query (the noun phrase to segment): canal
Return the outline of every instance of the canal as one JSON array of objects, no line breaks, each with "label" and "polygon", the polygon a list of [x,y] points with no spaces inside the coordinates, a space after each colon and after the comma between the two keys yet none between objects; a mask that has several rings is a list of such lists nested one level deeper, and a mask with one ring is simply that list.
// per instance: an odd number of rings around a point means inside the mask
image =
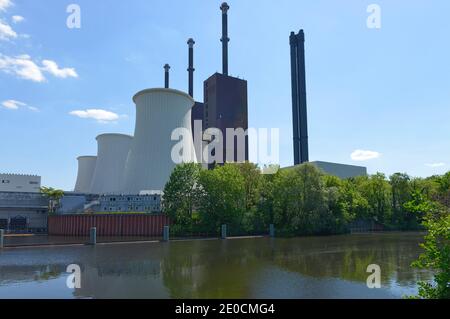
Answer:
[{"label": "canal", "polygon": [[[163,243],[117,244],[109,245],[6,249],[0,252],[0,298],[297,298],[396,298],[417,293],[417,280],[431,280],[432,273],[411,268],[410,264],[422,252],[419,246],[424,234],[412,233],[382,233],[337,236],[284,239],[259,238],[253,239],[204,240]],[[378,264],[381,269],[381,289],[369,289],[365,283],[369,275],[366,271],[369,264]],[[81,270],[81,288],[68,288],[66,282],[69,275],[66,270],[70,264],[79,265]]]}]

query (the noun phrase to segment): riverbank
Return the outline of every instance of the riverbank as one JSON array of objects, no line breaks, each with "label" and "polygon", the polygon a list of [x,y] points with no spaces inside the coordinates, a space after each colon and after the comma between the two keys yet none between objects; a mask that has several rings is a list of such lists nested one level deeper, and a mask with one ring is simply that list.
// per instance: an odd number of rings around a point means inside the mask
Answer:
[{"label": "riverbank", "polygon": [[[4,239],[4,249],[36,248],[55,247],[65,247],[90,246],[88,237],[74,237],[52,236],[37,234],[7,234]],[[100,246],[111,245],[138,244],[145,244],[164,243],[162,237],[154,237],[150,238],[146,237],[99,237],[96,244]],[[424,236],[427,232],[397,231],[381,231],[379,232],[358,232],[338,235],[318,236],[277,237],[275,237],[280,239],[297,238],[322,237],[324,238],[339,236],[375,235],[382,234],[417,234]],[[170,242],[212,241],[223,239],[216,237],[184,237],[179,238],[171,238]],[[228,240],[267,238],[271,236],[266,235],[255,235],[253,236],[239,236],[227,237]]]},{"label": "riverbank", "polygon": [[[5,235],[5,244],[4,249],[36,248],[55,247],[66,247],[89,246],[89,238],[83,237],[69,237],[40,235],[29,235],[31,234],[23,235],[18,234],[16,235]],[[144,244],[159,243],[163,242],[162,238],[132,237],[124,237],[120,238],[116,237],[99,237],[96,244],[100,246],[111,245],[136,244]],[[198,241],[204,241],[221,240],[220,238],[214,237],[209,237],[207,238],[174,238],[169,241],[175,242]],[[238,236],[234,237],[228,237],[227,240],[242,239],[263,238],[267,236]]]}]

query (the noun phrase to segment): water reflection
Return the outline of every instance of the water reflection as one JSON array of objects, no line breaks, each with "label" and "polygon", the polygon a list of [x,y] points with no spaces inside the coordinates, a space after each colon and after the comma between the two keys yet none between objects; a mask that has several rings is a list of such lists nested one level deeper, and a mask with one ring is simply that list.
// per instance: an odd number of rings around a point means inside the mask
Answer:
[{"label": "water reflection", "polygon": [[[419,234],[395,234],[358,235],[285,239],[251,239],[178,242],[149,244],[130,244],[90,247],[70,247],[6,250],[0,254],[0,298],[41,298],[45,287],[47,296],[59,298],[272,298],[398,298],[405,294],[416,293],[416,281],[430,279],[432,274],[411,268],[410,264],[420,253],[419,242],[423,236]],[[82,270],[82,289],[69,290],[65,284],[66,268],[69,264],[79,264]],[[382,289],[373,290],[366,288],[366,269],[369,264],[379,264],[382,271]]]}]

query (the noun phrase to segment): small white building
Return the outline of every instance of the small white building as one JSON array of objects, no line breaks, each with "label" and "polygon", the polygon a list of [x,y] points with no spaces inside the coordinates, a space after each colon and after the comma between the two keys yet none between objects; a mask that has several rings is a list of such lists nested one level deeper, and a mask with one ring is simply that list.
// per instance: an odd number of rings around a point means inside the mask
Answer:
[{"label": "small white building", "polygon": [[10,192],[33,193],[39,193],[41,185],[41,177],[34,175],[9,174],[0,174],[0,192]]}]

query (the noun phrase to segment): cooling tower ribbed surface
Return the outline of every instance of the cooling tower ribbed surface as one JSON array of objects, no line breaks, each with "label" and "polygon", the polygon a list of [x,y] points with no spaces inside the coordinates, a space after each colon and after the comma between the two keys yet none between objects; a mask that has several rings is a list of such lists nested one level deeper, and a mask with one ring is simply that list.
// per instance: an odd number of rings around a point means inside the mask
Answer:
[{"label": "cooling tower ribbed surface", "polygon": [[97,161],[91,186],[91,192],[94,194],[119,194],[123,186],[123,176],[126,161],[133,138],[132,136],[121,134],[102,134],[97,137],[98,147]]},{"label": "cooling tower ribbed surface", "polygon": [[78,162],[78,173],[74,191],[80,193],[90,193],[92,180],[96,164],[97,156],[81,156],[77,158]]},{"label": "cooling tower ribbed surface", "polygon": [[[171,156],[173,146],[180,142],[171,140],[173,130],[177,128],[183,128],[192,134],[191,121],[191,109],[195,102],[187,93],[171,89],[149,89],[137,93],[133,99],[136,105],[136,122],[135,133],[125,170],[125,186],[122,193],[136,194],[144,190],[163,190],[176,164]],[[189,146],[185,148],[184,162],[196,162],[195,151],[191,135],[185,142]]]}]

